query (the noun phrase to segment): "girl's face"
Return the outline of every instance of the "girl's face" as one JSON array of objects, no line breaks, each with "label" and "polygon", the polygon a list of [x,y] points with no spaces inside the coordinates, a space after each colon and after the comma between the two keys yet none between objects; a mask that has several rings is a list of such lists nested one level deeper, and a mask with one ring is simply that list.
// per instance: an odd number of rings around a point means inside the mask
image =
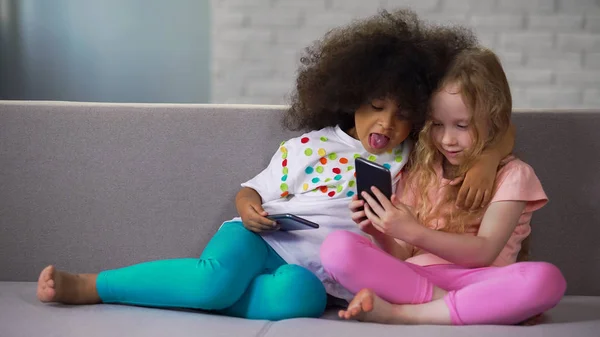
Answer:
[{"label": "girl's face", "polygon": [[471,131],[471,113],[463,101],[459,86],[450,84],[446,86],[432,96],[432,107],[431,120],[432,124],[431,131],[432,138],[437,148],[451,165],[460,165],[471,148],[473,144],[473,139]]},{"label": "girl's face", "polygon": [[398,146],[409,136],[411,129],[411,122],[407,119],[400,117],[398,104],[393,99],[375,99],[369,104],[365,104],[359,107],[355,113],[355,127],[349,131],[350,135],[359,140],[368,152],[374,154],[381,154]]}]

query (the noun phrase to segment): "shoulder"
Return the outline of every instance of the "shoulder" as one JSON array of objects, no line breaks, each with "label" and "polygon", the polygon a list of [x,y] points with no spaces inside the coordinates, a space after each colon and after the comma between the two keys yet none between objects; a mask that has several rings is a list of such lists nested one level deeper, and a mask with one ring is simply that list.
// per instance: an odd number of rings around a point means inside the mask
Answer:
[{"label": "shoulder", "polygon": [[502,160],[501,165],[502,165],[498,171],[496,180],[500,183],[506,179],[513,180],[517,179],[520,180],[532,180],[530,179],[538,180],[537,176],[532,166],[512,155],[511,155]]},{"label": "shoulder", "polygon": [[532,211],[541,207],[546,203],[547,198],[542,185],[534,170],[530,165],[519,159],[513,157],[503,160],[503,165],[498,172],[496,180],[496,190],[491,202],[506,200],[528,201],[527,210]]},{"label": "shoulder", "polygon": [[310,131],[301,135],[281,142],[279,146],[299,146],[306,145],[311,143],[320,142],[326,141],[333,136],[335,136],[335,129],[332,127],[327,127],[322,129]]}]

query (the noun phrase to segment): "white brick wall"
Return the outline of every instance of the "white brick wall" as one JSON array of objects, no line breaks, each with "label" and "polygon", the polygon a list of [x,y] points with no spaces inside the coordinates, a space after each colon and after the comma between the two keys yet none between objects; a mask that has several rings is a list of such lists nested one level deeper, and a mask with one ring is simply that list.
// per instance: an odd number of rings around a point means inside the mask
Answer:
[{"label": "white brick wall", "polygon": [[212,103],[242,103],[287,104],[286,96],[294,86],[295,72],[302,49],[312,41],[319,38],[330,28],[346,24],[353,19],[375,14],[378,8],[412,7],[422,18],[440,23],[458,23],[474,28],[481,42],[496,51],[503,62],[512,88],[514,104],[516,108],[600,108],[600,0],[325,0],[212,0],[212,64],[211,69]]}]

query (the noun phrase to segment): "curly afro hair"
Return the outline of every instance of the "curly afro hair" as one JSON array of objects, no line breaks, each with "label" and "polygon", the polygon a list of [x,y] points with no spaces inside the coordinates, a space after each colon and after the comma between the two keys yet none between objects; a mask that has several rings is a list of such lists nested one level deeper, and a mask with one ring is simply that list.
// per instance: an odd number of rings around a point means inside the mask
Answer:
[{"label": "curly afro hair", "polygon": [[291,104],[284,117],[283,125],[291,130],[314,130],[337,125],[346,128],[354,127],[354,113],[360,106],[378,98],[392,98],[398,103],[405,118],[409,118],[414,126],[410,136],[415,137],[422,126],[428,110],[429,99],[455,55],[462,50],[476,45],[477,41],[472,31],[459,26],[447,27],[424,24],[412,10],[401,9],[391,12],[383,10],[376,15],[330,31],[321,39],[305,49],[298,72],[295,89],[291,95]]}]

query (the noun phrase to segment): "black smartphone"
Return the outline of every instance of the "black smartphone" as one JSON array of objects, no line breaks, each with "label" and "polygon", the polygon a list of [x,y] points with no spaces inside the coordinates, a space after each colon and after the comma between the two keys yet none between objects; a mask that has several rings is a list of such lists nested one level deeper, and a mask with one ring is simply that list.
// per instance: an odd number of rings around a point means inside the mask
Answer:
[{"label": "black smartphone", "polygon": [[383,166],[358,156],[355,160],[356,174],[357,191],[359,199],[363,199],[361,195],[363,191],[369,193],[376,201],[377,199],[370,187],[374,186],[380,190],[389,200],[392,194],[392,179],[390,170]]},{"label": "black smartphone", "polygon": [[315,229],[319,228],[319,225],[315,223],[295,215],[287,213],[283,214],[278,214],[268,215],[267,218],[276,221],[279,227],[279,230],[284,231],[304,230],[311,229]]}]

